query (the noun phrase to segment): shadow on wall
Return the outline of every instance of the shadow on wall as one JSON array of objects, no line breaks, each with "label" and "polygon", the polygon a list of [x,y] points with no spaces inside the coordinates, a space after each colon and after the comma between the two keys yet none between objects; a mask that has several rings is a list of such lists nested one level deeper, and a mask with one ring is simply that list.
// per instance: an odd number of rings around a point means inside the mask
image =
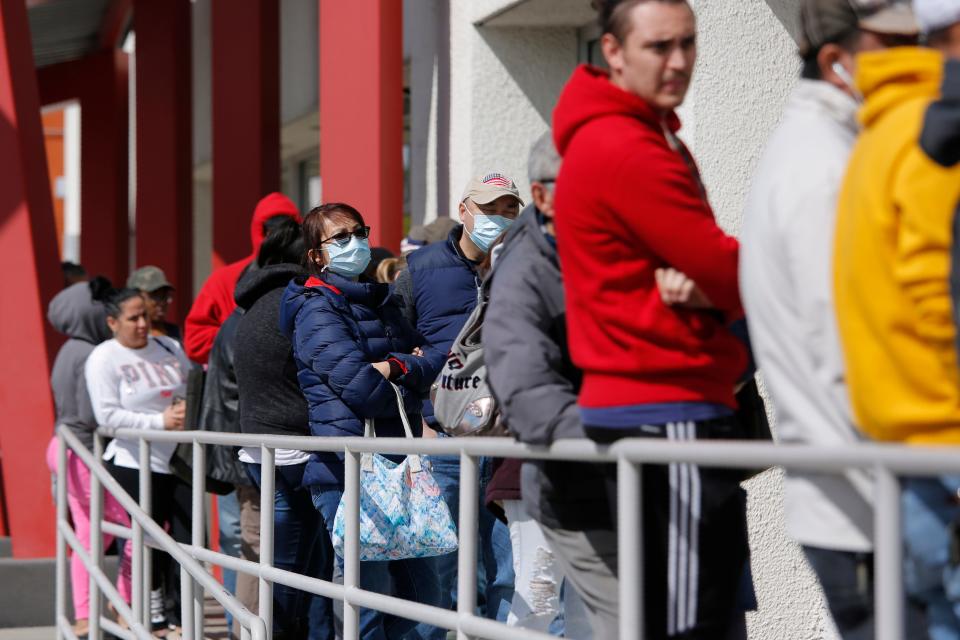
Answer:
[{"label": "shadow on wall", "polygon": [[[577,64],[577,33],[575,28],[485,27],[477,27],[478,33],[545,123],[551,123],[553,109],[561,90]],[[501,87],[489,87],[493,91],[498,91]]]},{"label": "shadow on wall", "polygon": [[799,23],[798,16],[799,12],[797,0],[766,0],[767,4],[790,35],[796,40],[799,29]]}]

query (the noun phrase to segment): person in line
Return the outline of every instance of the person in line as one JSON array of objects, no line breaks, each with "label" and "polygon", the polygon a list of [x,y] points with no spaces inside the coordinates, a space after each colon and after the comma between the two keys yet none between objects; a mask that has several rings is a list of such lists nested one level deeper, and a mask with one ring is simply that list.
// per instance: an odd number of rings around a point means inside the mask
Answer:
[{"label": "person in line", "polygon": [[[113,338],[98,345],[88,357],[84,371],[94,414],[99,425],[117,429],[160,430],[183,430],[184,422],[186,379],[191,364],[177,341],[166,337],[150,335],[146,303],[138,290],[127,288],[105,292],[102,299]],[[151,490],[151,517],[168,528],[175,541],[189,544],[191,532],[191,491],[188,485],[171,474],[169,463],[176,447],[176,443],[153,443],[150,448]],[[156,630],[180,626],[180,580],[163,582],[164,570],[169,557],[155,550],[151,606],[151,619]],[[139,499],[139,442],[128,438],[114,438],[107,447],[104,456],[109,471],[131,497]],[[164,603],[164,590],[169,600]]]},{"label": "person in line", "polygon": [[[960,89],[960,3],[956,0],[917,0],[913,9],[931,48],[901,47],[858,55],[856,83],[865,100],[859,116],[864,128],[853,150],[839,198],[835,236],[833,284],[837,319],[855,423],[872,439],[916,445],[957,445],[960,441],[960,378],[951,276],[956,266],[956,215],[960,192],[960,167],[956,151],[960,137],[957,101]],[[927,604],[928,633],[933,640],[960,639],[959,574],[952,550],[956,542],[954,524],[960,515],[956,498],[960,483],[957,477],[925,478],[902,478],[906,592]]]},{"label": "person in line", "polygon": [[[255,561],[259,559],[259,482],[251,478],[235,447],[208,447],[207,460],[208,490],[212,479],[223,488],[218,499],[220,549],[229,555]],[[241,393],[236,364],[237,349],[256,349],[261,343],[245,344],[238,342],[239,329],[245,310],[239,304],[219,329],[209,356],[200,419],[201,429],[237,434],[241,431],[239,406]],[[294,218],[282,216],[267,224],[268,232],[261,245],[255,263],[241,277],[237,285],[238,292],[260,279],[260,267],[280,261],[302,248],[300,225]],[[295,593],[297,598],[306,597],[287,587],[278,584],[274,590],[279,602],[275,604],[275,620],[284,626],[278,628],[290,637],[299,637],[307,625],[305,618],[301,620],[290,607],[286,594]],[[259,591],[257,577],[224,569],[224,585],[251,611],[257,610]],[[271,384],[249,385],[244,391],[251,402],[262,403],[265,410],[284,409],[291,405],[276,404],[279,398],[263,393]],[[240,637],[240,626],[227,614],[227,622],[236,638]],[[275,308],[271,320],[275,331],[278,312]],[[313,512],[312,506],[307,500],[307,507]],[[278,513],[284,509],[278,505]]]},{"label": "person in line", "polygon": [[376,272],[376,281],[383,283],[390,284],[394,283],[399,276],[406,267],[406,258],[402,257],[391,257],[383,260],[378,266]]},{"label": "person in line", "polygon": [[[434,380],[426,375],[426,360],[419,355],[421,338],[405,320],[391,297],[388,285],[366,281],[361,277],[369,262],[369,228],[356,208],[344,203],[329,203],[311,210],[303,224],[308,275],[296,276],[283,292],[280,304],[280,329],[292,344],[299,385],[306,398],[310,432],[317,437],[363,436],[365,419],[374,419],[377,437],[403,437],[403,429],[393,383],[401,387],[404,407],[416,435],[420,435],[420,398]],[[439,602],[431,559],[409,559],[394,561],[369,561],[361,563],[360,587],[436,606]],[[299,484],[310,489],[312,501],[332,539],[334,518],[344,490],[343,455],[316,452],[309,457]],[[373,610],[360,609],[360,636],[365,639],[402,638],[417,623]]]},{"label": "person in line", "polygon": [[[57,354],[51,373],[51,384],[56,410],[56,424],[70,430],[88,450],[92,451],[94,433],[98,426],[87,388],[84,369],[87,359],[96,346],[111,337],[103,304],[95,299],[103,289],[111,286],[106,279],[97,278],[89,282],[81,281],[67,287],[52,299],[46,316],[53,327],[68,338]],[[57,439],[55,435],[47,451],[48,466],[55,475],[59,470],[66,474],[68,508],[78,540],[89,552],[90,544],[90,470],[71,449],[67,450],[67,469],[57,470]],[[79,637],[86,637],[89,627],[89,575],[78,555],[71,556],[71,587],[75,620],[73,631]],[[104,492],[103,507],[104,520],[129,527],[129,516],[110,492]],[[126,546],[121,561],[117,584],[118,591],[128,604],[131,598],[130,547]],[[109,547],[113,540],[112,536],[103,534],[103,548]]]},{"label": "person in line", "polygon": [[435,218],[430,224],[416,226],[410,229],[409,233],[401,242],[401,255],[406,256],[416,250],[433,243],[446,241],[453,228],[457,226],[457,222],[446,215]]},{"label": "person in line", "polygon": [[[918,27],[908,4],[884,1],[863,9],[853,0],[802,0],[799,11],[802,36],[800,44],[801,77],[786,106],[782,120],[769,139],[752,180],[740,236],[740,284],[754,352],[776,410],[779,441],[829,446],[859,443],[863,437],[854,425],[848,398],[832,300],[832,255],[838,193],[859,128],[856,119],[859,93],[853,83],[857,54],[916,42]],[[843,475],[788,472],[785,481],[785,507],[788,532],[799,544],[820,581],[839,633],[848,640],[874,637],[873,583],[872,578],[873,554],[873,486],[866,472],[852,470]],[[910,638],[923,636],[922,616],[912,616]]]},{"label": "person in line", "polygon": [[219,328],[236,306],[234,298],[235,287],[241,276],[254,262],[261,243],[269,232],[270,221],[274,218],[287,217],[300,221],[299,211],[294,203],[283,194],[275,192],[267,195],[259,201],[253,213],[250,227],[252,252],[250,256],[215,270],[206,281],[195,299],[185,322],[184,347],[189,358],[199,364],[206,364]]},{"label": "person in line", "polygon": [[[407,256],[407,269],[400,274],[394,286],[394,290],[406,318],[424,338],[423,348],[428,377],[432,382],[439,375],[453,342],[480,299],[482,281],[478,269],[493,243],[515,220],[523,203],[513,180],[501,173],[494,172],[469,180],[457,207],[461,223],[451,230],[445,241],[426,245]],[[478,599],[483,616],[505,622],[512,601],[514,579],[509,529],[482,505],[492,470],[492,460],[483,457],[480,461],[480,488],[478,556]],[[459,458],[455,456],[432,456],[433,471],[455,521],[459,515]],[[449,554],[435,558],[444,608],[454,608],[456,601],[457,554]],[[429,435],[439,430],[429,398],[423,400],[423,414]],[[419,638],[445,638],[445,631],[423,623],[418,629]]]},{"label": "person in line", "polygon": [[[509,430],[519,441],[546,446],[561,438],[586,438],[576,405],[581,376],[571,362],[567,346],[563,288],[554,232],[553,186],[561,163],[549,131],[534,143],[527,166],[533,200],[509,231],[496,261],[482,335],[489,381]],[[544,632],[551,631],[557,617],[562,614],[564,636],[581,640],[594,637],[591,628],[605,628],[597,619],[604,616],[615,621],[616,611],[602,612],[607,593],[616,591],[615,573],[597,556],[590,563],[597,570],[570,572],[571,558],[561,558],[545,537],[540,526],[551,526],[555,536],[579,537],[582,548],[590,537],[599,536],[615,549],[603,477],[592,464],[506,460],[494,474],[487,495],[499,494],[510,531],[516,584],[507,624]],[[578,593],[590,594],[586,608]],[[598,634],[596,638],[617,636],[615,626],[611,635]]]},{"label": "person in line", "polygon": [[[576,69],[561,94],[553,116],[554,137],[563,161],[556,187],[556,227],[566,295],[569,344],[574,363],[584,371],[578,404],[587,435],[602,444],[629,437],[687,440],[740,439],[748,436],[736,415],[735,387],[749,367],[746,346],[728,327],[743,316],[737,283],[738,243],[718,227],[692,156],[676,135],[680,125],[676,112],[689,88],[697,52],[695,13],[685,0],[612,0],[599,3],[602,51],[610,72],[584,65]],[[643,473],[645,602],[622,602],[610,608],[644,606],[648,638],[723,638],[733,626],[744,624],[737,597],[749,555],[741,471],[677,463],[666,466],[645,465]],[[657,274],[671,269],[697,283],[686,302],[667,304],[661,297]],[[608,505],[616,506],[616,474],[607,471]],[[557,548],[570,543],[544,529],[548,541]],[[609,558],[616,549],[590,550]]]},{"label": "person in line", "polygon": [[166,321],[166,313],[169,305],[173,300],[175,288],[167,279],[164,273],[159,267],[148,265],[135,270],[128,278],[126,287],[139,290],[147,306],[148,316],[150,323],[150,333],[154,336],[166,336],[178,341],[182,340],[179,327],[175,324]]},{"label": "person in line", "polygon": [[61,268],[64,279],[64,289],[79,282],[86,282],[89,278],[86,269],[80,264],[69,261],[62,261]]},{"label": "person in line", "polygon": [[[270,234],[261,246],[256,263],[257,267],[239,281],[236,293],[237,308],[220,333],[235,321],[233,361],[239,395],[239,431],[263,435],[310,435],[307,403],[300,388],[290,340],[280,332],[278,321],[282,294],[292,279],[305,273],[300,263],[305,253],[301,227],[294,219],[287,219]],[[302,480],[310,454],[299,450],[277,449],[275,453],[274,538],[274,566],[312,577],[331,580],[333,552],[328,536],[322,534],[323,523]],[[334,639],[333,608],[330,600],[278,584],[273,588],[274,634],[286,638]],[[244,546],[259,555],[259,504],[241,508]],[[242,448],[239,457],[255,485],[260,486],[262,480],[260,448]],[[315,617],[308,614],[313,600],[319,600]],[[256,592],[256,579],[251,586]]]}]

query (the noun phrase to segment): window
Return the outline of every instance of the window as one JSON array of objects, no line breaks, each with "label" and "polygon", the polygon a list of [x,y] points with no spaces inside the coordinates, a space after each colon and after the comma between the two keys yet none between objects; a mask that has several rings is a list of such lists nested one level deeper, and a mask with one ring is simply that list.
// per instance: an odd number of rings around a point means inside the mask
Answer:
[{"label": "window", "polygon": [[582,63],[587,63],[604,68],[608,67],[603,57],[600,44],[602,34],[599,25],[594,23],[578,29],[578,61]]}]

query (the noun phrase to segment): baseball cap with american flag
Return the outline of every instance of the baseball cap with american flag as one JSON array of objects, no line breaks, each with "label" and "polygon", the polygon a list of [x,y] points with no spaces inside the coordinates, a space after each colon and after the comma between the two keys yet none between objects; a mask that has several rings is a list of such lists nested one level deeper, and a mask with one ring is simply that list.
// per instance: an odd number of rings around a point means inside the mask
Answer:
[{"label": "baseball cap with american flag", "polygon": [[519,191],[514,181],[504,174],[497,172],[493,172],[471,179],[468,183],[461,198],[461,202],[469,198],[478,205],[488,204],[503,196],[513,196],[523,206],[523,202],[519,195]]}]

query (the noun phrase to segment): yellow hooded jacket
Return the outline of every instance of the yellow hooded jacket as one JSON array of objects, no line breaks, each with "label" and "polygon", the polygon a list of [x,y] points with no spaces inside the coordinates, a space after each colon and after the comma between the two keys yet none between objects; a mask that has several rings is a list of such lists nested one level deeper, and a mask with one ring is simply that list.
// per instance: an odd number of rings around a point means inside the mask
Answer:
[{"label": "yellow hooded jacket", "polygon": [[875,439],[923,444],[960,444],[960,388],[950,284],[954,221],[960,196],[960,165],[935,158],[921,141],[930,105],[939,95],[944,62],[940,54],[928,49],[906,47],[861,55],[858,59],[857,84],[866,99],[860,115],[864,130],[851,157],[838,206],[834,264],[836,310],[853,409],[860,429]]}]

